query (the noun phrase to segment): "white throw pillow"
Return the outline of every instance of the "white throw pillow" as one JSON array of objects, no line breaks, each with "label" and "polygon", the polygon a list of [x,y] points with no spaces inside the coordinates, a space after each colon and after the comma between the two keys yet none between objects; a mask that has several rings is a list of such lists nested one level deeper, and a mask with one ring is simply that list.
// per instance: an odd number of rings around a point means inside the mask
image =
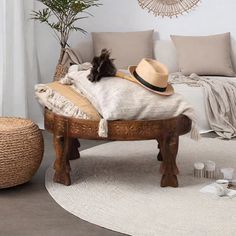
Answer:
[{"label": "white throw pillow", "polygon": [[156,94],[145,89],[141,86],[135,83],[115,77],[103,78],[100,82],[94,83],[91,82],[86,78],[90,71],[82,71],[78,72],[71,72],[68,76],[74,80],[74,85],[80,92],[86,96],[102,116],[106,120],[152,120],[165,119],[178,116],[178,115],[183,114],[189,117],[190,119],[195,120],[193,107],[186,102],[180,94],[175,94],[171,96],[164,96]]}]

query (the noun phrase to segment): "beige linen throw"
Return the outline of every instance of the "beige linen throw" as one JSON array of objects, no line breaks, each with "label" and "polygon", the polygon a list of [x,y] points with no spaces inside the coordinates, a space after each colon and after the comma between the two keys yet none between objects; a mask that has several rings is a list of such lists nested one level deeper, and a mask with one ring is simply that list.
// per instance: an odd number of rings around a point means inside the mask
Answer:
[{"label": "beige linen throw", "polygon": [[107,122],[109,120],[158,120],[176,117],[182,114],[187,116],[193,121],[193,125],[191,134],[192,138],[197,139],[199,138],[198,132],[195,126],[196,122],[195,112],[191,105],[184,100],[183,96],[179,94],[175,94],[171,96],[163,96],[155,94],[145,89],[140,85],[115,77],[104,78],[98,83],[92,83],[86,78],[91,71],[78,71],[67,74],[67,81],[73,84],[75,88],[85,96],[94,106],[103,118],[100,123],[99,132],[99,136],[104,137],[108,137]]},{"label": "beige linen throw", "polygon": [[195,74],[190,75],[189,77],[185,76],[180,73],[175,73],[170,76],[170,82],[173,84],[186,84],[190,86],[196,86],[204,88],[205,98],[205,107],[210,126],[211,126],[212,130],[216,132],[219,136],[225,139],[230,139],[236,136],[236,81],[232,82],[231,80],[227,80],[227,78],[223,79],[215,79],[217,78],[212,79],[204,77],[201,77]]}]

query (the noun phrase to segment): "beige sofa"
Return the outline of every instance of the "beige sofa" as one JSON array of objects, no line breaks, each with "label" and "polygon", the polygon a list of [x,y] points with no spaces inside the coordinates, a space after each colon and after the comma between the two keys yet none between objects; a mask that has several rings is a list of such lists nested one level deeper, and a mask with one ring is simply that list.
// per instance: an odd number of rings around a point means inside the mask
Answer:
[{"label": "beige sofa", "polygon": [[[201,133],[205,133],[211,131],[211,130],[206,114],[205,108],[203,88],[199,87],[192,87],[182,84],[180,85],[174,85],[175,91],[182,94],[188,102],[192,104],[196,111],[198,118],[198,126]],[[179,71],[177,59],[177,53],[174,45],[171,40],[154,40],[154,57],[161,62],[165,64],[168,68],[170,73],[178,72]],[[79,45],[75,50],[81,58],[83,62],[87,61],[91,61],[93,57],[93,48],[92,41],[88,41]],[[235,69],[236,67],[236,43],[233,39],[232,44],[232,59]],[[207,76],[216,79],[221,79],[226,77],[212,76]],[[236,81],[236,78],[232,77],[227,77],[228,80]]]}]

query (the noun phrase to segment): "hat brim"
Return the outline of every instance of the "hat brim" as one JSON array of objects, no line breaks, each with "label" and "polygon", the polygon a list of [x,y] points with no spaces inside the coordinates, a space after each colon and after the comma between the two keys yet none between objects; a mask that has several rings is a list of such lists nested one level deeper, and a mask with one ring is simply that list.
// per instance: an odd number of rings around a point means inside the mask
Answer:
[{"label": "hat brim", "polygon": [[149,88],[143,84],[138,80],[136,78],[134,75],[134,71],[136,70],[137,66],[129,66],[128,70],[133,79],[136,81],[145,88],[152,92],[165,96],[169,96],[173,94],[175,93],[173,92],[175,92],[173,87],[172,85],[168,83],[166,90],[163,92],[156,91]]}]

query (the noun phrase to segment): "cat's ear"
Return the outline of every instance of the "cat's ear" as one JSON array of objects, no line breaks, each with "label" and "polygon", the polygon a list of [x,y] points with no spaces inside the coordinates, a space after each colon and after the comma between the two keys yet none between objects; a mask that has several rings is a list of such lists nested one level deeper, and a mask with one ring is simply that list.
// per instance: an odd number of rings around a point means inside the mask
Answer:
[{"label": "cat's ear", "polygon": [[101,54],[105,54],[109,51],[105,48],[104,48],[101,50]]},{"label": "cat's ear", "polygon": [[100,57],[103,59],[109,59],[110,58],[110,54],[111,54],[109,50],[107,49],[102,49]]}]

